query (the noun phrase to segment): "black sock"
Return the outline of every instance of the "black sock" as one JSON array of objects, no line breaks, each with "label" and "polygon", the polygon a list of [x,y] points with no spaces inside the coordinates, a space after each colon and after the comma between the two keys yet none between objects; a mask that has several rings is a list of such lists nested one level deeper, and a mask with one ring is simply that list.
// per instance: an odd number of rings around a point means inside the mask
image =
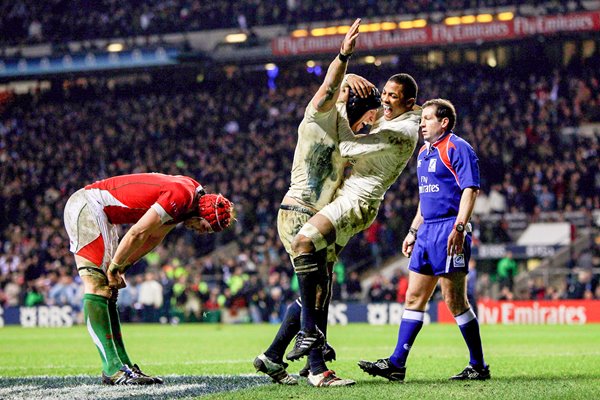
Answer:
[{"label": "black sock", "polygon": [[328,315],[328,310],[331,298],[332,280],[332,276],[329,274],[321,278],[325,281],[322,281],[321,285],[326,291],[324,303],[321,309],[317,311],[317,326],[326,337],[327,333]]},{"label": "black sock", "polygon": [[297,300],[288,306],[282,322],[278,331],[269,348],[265,351],[265,355],[270,359],[276,362],[281,363],[283,359],[284,352],[295,336],[298,332],[300,328],[301,307]]},{"label": "black sock", "polygon": [[322,265],[321,254],[315,253],[311,253],[298,256],[293,260],[295,270],[297,274],[302,304],[301,330],[305,332],[315,332],[317,319],[316,305],[317,287],[320,282],[320,268],[326,268],[326,266]]},{"label": "black sock", "polygon": [[311,350],[308,357],[310,368],[311,374],[316,375],[322,373],[328,370],[325,362],[323,356],[322,348],[317,348]]}]

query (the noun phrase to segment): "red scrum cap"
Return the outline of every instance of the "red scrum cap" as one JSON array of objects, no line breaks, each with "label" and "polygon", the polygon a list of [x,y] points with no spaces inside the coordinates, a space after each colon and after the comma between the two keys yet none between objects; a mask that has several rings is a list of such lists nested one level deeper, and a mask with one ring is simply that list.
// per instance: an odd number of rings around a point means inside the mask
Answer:
[{"label": "red scrum cap", "polygon": [[221,194],[205,194],[199,198],[199,216],[207,221],[211,226],[213,232],[220,232],[227,228],[231,223],[233,211],[233,204]]}]

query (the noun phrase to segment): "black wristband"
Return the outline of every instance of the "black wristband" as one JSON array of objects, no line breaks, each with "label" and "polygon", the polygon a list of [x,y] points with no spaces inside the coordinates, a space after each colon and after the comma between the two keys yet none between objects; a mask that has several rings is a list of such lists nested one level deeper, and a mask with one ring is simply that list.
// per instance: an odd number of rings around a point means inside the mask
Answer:
[{"label": "black wristband", "polygon": [[415,238],[415,239],[417,238],[417,234],[418,230],[412,227],[409,228],[409,233],[413,235]]},{"label": "black wristband", "polygon": [[338,55],[338,57],[340,61],[345,63],[349,60],[352,55],[352,53],[345,55],[340,52]]}]

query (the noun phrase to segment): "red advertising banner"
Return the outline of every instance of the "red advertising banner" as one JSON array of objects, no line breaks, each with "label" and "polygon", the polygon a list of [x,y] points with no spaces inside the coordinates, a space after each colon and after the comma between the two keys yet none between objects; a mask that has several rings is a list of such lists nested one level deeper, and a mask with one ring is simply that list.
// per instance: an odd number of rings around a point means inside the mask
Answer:
[{"label": "red advertising banner", "polygon": [[[368,50],[428,45],[441,45],[457,43],[478,43],[489,41],[507,40],[536,35],[549,35],[566,32],[600,31],[600,12],[584,12],[560,15],[531,17],[517,17],[509,21],[495,21],[487,23],[479,23],[455,25],[435,24],[422,28],[389,30],[391,31],[367,32],[361,33],[358,42],[358,48]],[[273,54],[279,56],[310,54],[338,51],[344,35],[331,35],[333,36],[283,37],[274,38],[271,44]]]},{"label": "red advertising banner", "polygon": [[[486,301],[478,302],[478,319],[481,324],[501,324],[505,325],[516,324],[548,324],[575,325],[600,322],[600,300],[551,300],[547,301]],[[438,302],[438,323],[456,323],[444,302]]]}]

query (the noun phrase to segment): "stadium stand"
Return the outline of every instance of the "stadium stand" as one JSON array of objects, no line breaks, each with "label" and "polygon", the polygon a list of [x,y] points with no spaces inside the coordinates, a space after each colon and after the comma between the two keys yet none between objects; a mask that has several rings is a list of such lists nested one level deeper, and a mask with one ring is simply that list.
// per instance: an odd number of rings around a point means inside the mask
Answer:
[{"label": "stadium stand", "polygon": [[[216,69],[205,79],[138,74],[118,82],[105,76],[54,80],[50,90],[42,89],[25,94],[0,93],[0,304],[4,306],[47,304],[80,305],[82,293],[62,223],[62,211],[69,194],[89,182],[117,174],[152,171],[193,176],[213,192],[223,192],[236,204],[237,220],[233,229],[222,234],[200,238],[180,230],[132,269],[128,288],[119,297],[124,320],[205,319],[201,311],[211,310],[209,318],[276,322],[285,303],[294,297],[297,285],[287,256],[278,239],[275,228],[276,209],[287,187],[298,125],[305,105],[322,78],[303,64],[290,62],[281,67],[273,83],[262,69]],[[386,78],[402,68],[415,76],[421,88],[419,100],[447,96],[456,104],[459,114],[457,132],[472,143],[480,158],[483,185],[474,220],[476,244],[513,243],[529,223],[567,220],[580,228],[590,228],[600,208],[600,133],[572,134],[573,128],[600,122],[600,57],[597,51],[585,60],[574,57],[568,65],[512,65],[499,69],[464,62],[427,68],[412,64],[352,65],[352,72],[365,75],[381,88]],[[400,13],[441,12],[464,9],[541,7],[547,12],[579,9],[584,2],[436,1],[380,2],[375,6],[359,1],[342,11],[337,2],[280,1],[268,9],[263,2],[150,1],[143,7],[132,1],[69,2],[20,0],[0,4],[0,45],[46,42],[62,45],[69,40],[262,25],[349,18],[357,13],[373,17]],[[363,296],[357,295],[356,273],[348,283],[345,273],[369,271],[380,260],[395,256],[417,205],[414,158],[384,199],[378,218],[378,230],[355,238],[340,260],[334,294],[337,299],[401,299],[400,277],[375,279],[377,287],[362,287]],[[495,280],[496,260],[481,262],[478,290],[483,298],[600,298],[598,275],[589,271],[600,267],[600,246],[588,245],[573,250],[560,265],[559,280],[528,274],[519,289],[501,287]],[[148,281],[158,281],[162,289],[162,300],[141,304],[138,297]]]},{"label": "stadium stand", "polygon": [[[291,296],[291,268],[276,236],[274,219],[278,202],[286,188],[299,114],[308,100],[306,87],[316,83],[316,77],[300,66],[283,72],[277,90],[269,92],[263,74],[256,73],[240,95],[238,77],[200,84],[195,87],[140,84],[107,89],[104,81],[95,85],[20,96],[5,106],[0,123],[3,190],[1,196],[3,254],[0,258],[2,297],[4,303],[34,304],[41,302],[77,301],[68,245],[60,217],[68,194],[84,184],[107,176],[130,172],[154,171],[195,176],[213,191],[225,192],[236,204],[238,211],[236,227],[224,235],[201,239],[182,232],[149,257],[134,273],[157,266],[162,272],[160,280],[171,296],[165,294],[164,305],[194,310],[192,293],[207,303],[215,287],[217,305],[242,308],[249,303],[262,310],[253,312],[254,318],[271,319],[273,313],[260,308],[279,306],[262,304],[266,293],[278,292],[284,301]],[[534,216],[542,210],[581,209],[590,211],[600,206],[598,156],[598,138],[561,137],[560,128],[592,118],[600,102],[598,70],[587,66],[575,71],[555,71],[552,81],[541,75],[518,76],[512,71],[497,72],[483,67],[471,66],[416,72],[423,89],[421,97],[454,96],[460,115],[458,131],[476,145],[483,171],[484,192],[498,190],[508,210]],[[385,256],[393,255],[415,205],[414,167],[413,163],[387,195],[379,217],[385,231],[382,245]],[[206,256],[225,242],[236,243],[238,254]],[[590,92],[586,107],[574,107],[577,96],[583,87]],[[345,261],[370,258],[366,243],[357,254],[351,253]],[[374,81],[382,82],[392,69],[379,69]],[[139,277],[131,283],[134,288],[143,282]],[[277,271],[264,281],[265,271]],[[260,272],[259,279],[249,279]]]},{"label": "stadium stand", "polygon": [[215,1],[211,2],[186,0],[116,1],[106,0],[96,1],[82,0],[72,1],[56,0],[40,2],[33,0],[18,0],[10,2],[3,2],[0,6],[0,44],[38,43],[43,42],[61,43],[66,41],[196,31],[232,28],[247,29],[254,26],[277,25],[285,24],[292,27],[298,24],[317,21],[351,19],[357,16],[370,18],[429,13],[443,13],[467,10],[513,10],[517,12],[544,13],[557,13],[584,9],[582,1],[555,1],[533,0],[524,1],[504,0],[463,0],[441,1],[419,0],[404,1],[394,0],[383,2],[356,1],[347,4],[332,0],[303,1],[295,0],[260,1],[247,0],[239,1]]}]

